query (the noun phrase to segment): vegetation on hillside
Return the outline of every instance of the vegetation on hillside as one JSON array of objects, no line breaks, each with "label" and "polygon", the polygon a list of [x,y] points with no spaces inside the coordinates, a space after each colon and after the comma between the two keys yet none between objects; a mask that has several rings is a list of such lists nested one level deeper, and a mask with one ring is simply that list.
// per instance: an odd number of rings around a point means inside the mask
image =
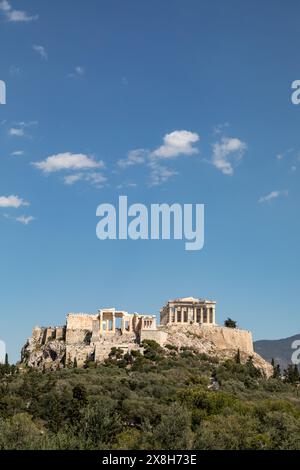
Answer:
[{"label": "vegetation on hillside", "polygon": [[86,363],[86,369],[68,368],[54,372],[38,372],[30,369],[20,370],[16,366],[3,365],[0,369],[0,449],[170,449],[300,449],[300,397],[297,392],[295,372],[290,371],[282,380],[274,364],[274,377],[267,380],[253,365],[251,357],[246,364],[241,364],[239,351],[234,359],[221,363],[215,358],[211,358],[187,348],[180,350],[171,345],[164,350],[153,341],[146,341],[144,356],[137,352],[123,355],[121,350],[114,349],[105,363],[96,367],[94,363]]}]

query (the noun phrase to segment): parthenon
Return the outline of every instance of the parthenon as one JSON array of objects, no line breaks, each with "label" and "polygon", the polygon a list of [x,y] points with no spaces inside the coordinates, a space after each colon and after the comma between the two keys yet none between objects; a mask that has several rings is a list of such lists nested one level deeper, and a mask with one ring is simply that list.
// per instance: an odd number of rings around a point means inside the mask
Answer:
[{"label": "parthenon", "polygon": [[216,325],[216,302],[208,300],[191,297],[187,297],[168,301],[166,305],[160,310],[160,325],[185,324],[191,324],[195,323],[203,325]]}]

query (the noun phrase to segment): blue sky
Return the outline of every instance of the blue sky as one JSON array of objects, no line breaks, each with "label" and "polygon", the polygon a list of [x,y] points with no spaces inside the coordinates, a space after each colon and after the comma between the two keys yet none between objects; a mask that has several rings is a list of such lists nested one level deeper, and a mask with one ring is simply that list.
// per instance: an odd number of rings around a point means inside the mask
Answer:
[{"label": "blue sky", "polygon": [[[67,312],[95,312],[99,307],[110,306],[143,313],[157,313],[167,299],[191,295],[217,300],[217,319],[220,324],[230,315],[241,327],[252,330],[256,339],[281,337],[299,333],[299,237],[300,107],[291,104],[291,83],[300,77],[298,54],[300,36],[299,3],[291,0],[287,6],[282,1],[194,0],[150,1],[132,0],[64,0],[58,1],[13,0],[0,2],[0,78],[7,84],[7,105],[0,105],[0,285],[1,339],[6,341],[10,358],[18,359],[19,351],[34,325],[63,324]],[[96,207],[102,203],[117,203],[118,195],[128,195],[129,203],[204,203],[206,212],[205,247],[201,252],[186,252],[181,241],[99,241],[96,237]]]}]

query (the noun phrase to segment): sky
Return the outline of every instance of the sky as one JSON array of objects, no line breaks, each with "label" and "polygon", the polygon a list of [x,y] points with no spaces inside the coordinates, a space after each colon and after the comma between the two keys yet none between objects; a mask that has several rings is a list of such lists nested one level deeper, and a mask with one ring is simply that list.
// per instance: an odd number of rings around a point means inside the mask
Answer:
[{"label": "sky", "polygon": [[[59,0],[41,2],[36,0],[0,0],[0,79],[6,83],[6,105],[0,105],[0,310],[1,319],[0,339],[6,342],[9,358],[18,360],[20,350],[34,326],[62,325],[68,312],[96,312],[99,308],[112,306],[131,312],[157,314],[167,300],[188,295],[217,301],[217,322],[221,325],[228,316],[238,321],[238,326],[252,331],[255,339],[276,339],[299,333],[299,239],[300,107],[291,103],[291,83],[300,78],[299,51],[300,35],[300,2],[220,0],[126,0]],[[96,236],[96,207],[103,203],[118,204],[119,195],[126,195],[130,203],[205,204],[205,245],[201,251],[186,251],[181,240],[99,240]]]}]

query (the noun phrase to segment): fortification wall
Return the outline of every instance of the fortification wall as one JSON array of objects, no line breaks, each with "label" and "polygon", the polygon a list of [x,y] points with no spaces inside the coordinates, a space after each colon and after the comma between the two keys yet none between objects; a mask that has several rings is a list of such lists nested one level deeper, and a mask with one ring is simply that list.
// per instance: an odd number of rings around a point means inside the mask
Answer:
[{"label": "fortification wall", "polygon": [[166,332],[158,330],[142,330],[140,333],[140,341],[147,340],[152,340],[157,342],[160,346],[164,346],[167,342],[168,335]]},{"label": "fortification wall", "polygon": [[65,340],[66,332],[66,327],[64,326],[61,326],[57,327],[35,327],[32,332],[32,339],[37,343],[41,345],[45,345],[48,341],[55,340],[63,341]]},{"label": "fortification wall", "polygon": [[66,334],[66,344],[76,344],[85,343],[87,342],[89,337],[91,337],[91,332],[88,328],[88,330],[76,329],[75,330],[71,329],[67,329]]},{"label": "fortification wall", "polygon": [[93,327],[93,321],[98,319],[100,317],[96,314],[97,315],[87,314],[77,314],[69,313],[67,317],[67,329],[78,330],[88,330],[92,331]]}]

